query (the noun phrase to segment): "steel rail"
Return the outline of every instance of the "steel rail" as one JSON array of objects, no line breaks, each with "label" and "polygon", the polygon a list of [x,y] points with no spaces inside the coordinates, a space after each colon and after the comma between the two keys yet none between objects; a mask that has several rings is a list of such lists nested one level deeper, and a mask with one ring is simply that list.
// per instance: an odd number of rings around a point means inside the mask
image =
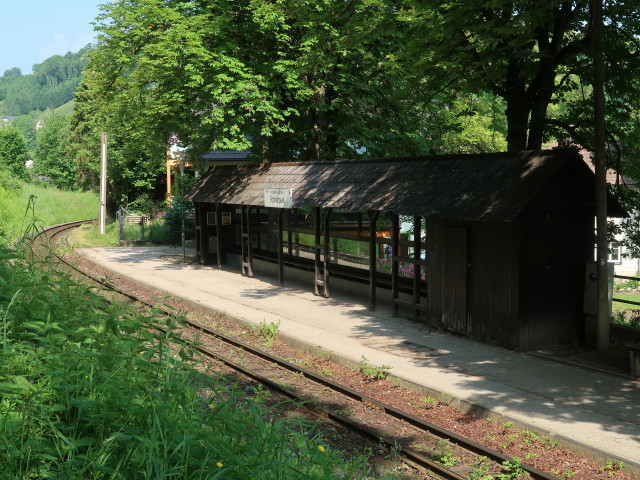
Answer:
[{"label": "steel rail", "polygon": [[[332,381],[309,370],[274,356],[263,350],[184,318],[183,323],[189,327],[279,366],[292,372],[299,374],[312,381],[359,402],[374,406],[391,417],[404,422],[424,432],[440,438],[447,439],[458,447],[491,460],[499,464],[507,462],[516,463],[515,459],[405,412],[385,403],[372,398],[345,386]],[[343,416],[314,405],[314,410],[333,422],[345,427],[376,443],[381,442],[390,448],[395,449],[412,465],[430,469],[448,480],[465,480],[466,478],[426,456],[410,448],[402,446],[382,436],[374,430],[358,424]],[[223,355],[184,339],[178,339],[182,342],[188,342],[201,353],[219,361],[248,377],[292,399],[306,403],[305,399],[293,391],[271,380],[236,363]],[[108,289],[137,302],[153,308],[166,315],[174,316],[175,313],[124,291],[83,271],[63,258],[58,257],[61,262],[81,274],[100,284]],[[559,480],[558,478],[527,464],[522,463],[521,468],[535,480]],[[89,221],[84,221],[74,225],[74,221],[64,225],[55,235]],[[166,329],[158,325],[152,327],[167,333]]]},{"label": "steel rail", "polygon": [[[332,381],[311,371],[274,356],[262,350],[198,324],[185,320],[189,326],[232,345],[280,366],[333,390],[367,405],[372,405],[392,417],[405,422],[425,432],[438,437],[449,440],[461,448],[499,463],[508,462],[514,462],[513,458],[468,439],[396,408],[390,405],[372,398],[348,387]],[[530,465],[522,464],[522,468],[536,480],[558,480],[557,477],[552,476]]]},{"label": "steel rail", "polygon": [[[390,449],[395,449],[400,457],[409,465],[428,469],[447,480],[466,480],[467,478],[412,449],[399,445],[393,440],[383,436],[374,430],[357,423],[342,415],[333,412],[327,409],[313,405],[312,410],[323,418],[354,432],[377,445],[383,444]],[[265,386],[269,389],[285,396],[302,404],[308,404],[308,400],[292,390],[252,370],[248,369],[219,353],[180,337],[179,341],[187,343],[193,348],[210,358],[220,362]],[[252,347],[242,347],[248,353],[255,354],[261,350]],[[264,352],[255,355],[267,361],[270,355]],[[159,326],[153,326],[164,333],[168,333],[166,328]],[[224,336],[213,335],[227,344]],[[232,345],[237,346],[238,342],[232,341]]]}]

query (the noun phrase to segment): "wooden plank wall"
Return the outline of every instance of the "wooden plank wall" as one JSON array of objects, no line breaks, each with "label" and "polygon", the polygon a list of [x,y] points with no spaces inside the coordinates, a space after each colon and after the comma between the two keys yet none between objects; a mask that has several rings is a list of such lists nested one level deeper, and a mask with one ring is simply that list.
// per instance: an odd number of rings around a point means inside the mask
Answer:
[{"label": "wooden plank wall", "polygon": [[518,348],[518,329],[520,328],[518,314],[518,300],[519,278],[518,238],[515,224],[507,223],[486,223],[474,222],[471,231],[470,266],[470,293],[469,306],[471,331],[468,336],[514,349]]},{"label": "wooden plank wall", "polygon": [[448,331],[512,348],[517,348],[518,280],[517,238],[514,225],[505,223],[457,222],[439,219],[428,225],[428,239],[432,256],[428,266],[429,304],[429,324]]}]

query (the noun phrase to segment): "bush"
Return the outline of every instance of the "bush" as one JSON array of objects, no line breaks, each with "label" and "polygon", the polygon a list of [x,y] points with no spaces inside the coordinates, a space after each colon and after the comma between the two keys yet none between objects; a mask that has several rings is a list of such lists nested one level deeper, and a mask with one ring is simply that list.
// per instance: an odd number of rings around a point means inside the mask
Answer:
[{"label": "bush", "polygon": [[179,199],[175,198],[170,208],[166,210],[164,220],[167,236],[169,241],[177,243],[181,243],[182,233],[182,221],[184,215],[185,239],[188,240],[195,238],[195,223],[194,208],[192,202],[184,202]]},{"label": "bush", "polygon": [[[414,278],[415,274],[415,268],[414,264],[410,263],[402,262],[398,262],[398,275],[401,277]],[[392,260],[384,258],[378,258],[376,262],[376,270],[383,273],[392,274]],[[424,269],[420,269],[420,279],[425,281],[425,274]]]},{"label": "bush", "polygon": [[150,220],[157,218],[158,214],[162,209],[163,202],[159,202],[155,200],[147,193],[145,193],[129,204],[127,208],[131,213],[135,213],[141,215],[147,216]]},{"label": "bush", "polygon": [[640,281],[636,280],[617,280],[617,278],[614,282],[614,291],[627,291],[636,290],[640,289]]},{"label": "bush", "polygon": [[[0,478],[95,479],[295,479],[330,479],[338,469],[352,479],[357,476],[356,468],[325,447],[309,422],[265,418],[261,396],[251,397],[219,376],[208,376],[198,371],[198,359],[191,348],[171,341],[177,319],[161,320],[153,313],[106,302],[89,288],[47,271],[44,265],[30,265],[10,251],[0,249],[0,364]],[[170,333],[156,333],[148,328],[148,322],[162,322]]]},{"label": "bush", "polygon": [[22,185],[20,181],[10,172],[8,168],[4,166],[0,159],[0,187],[6,190],[11,191],[19,191]]}]

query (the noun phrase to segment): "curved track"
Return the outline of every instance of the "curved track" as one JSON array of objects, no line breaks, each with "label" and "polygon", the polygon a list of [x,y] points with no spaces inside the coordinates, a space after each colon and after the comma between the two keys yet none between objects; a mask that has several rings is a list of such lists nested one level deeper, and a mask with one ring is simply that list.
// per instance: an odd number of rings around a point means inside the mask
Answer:
[{"label": "curved track", "polygon": [[[202,355],[220,362],[274,391],[301,402],[309,402],[308,386],[291,388],[276,380],[280,374],[272,371],[288,372],[295,377],[317,385],[323,390],[345,398],[349,402],[355,402],[384,413],[402,426],[406,431],[407,426],[414,432],[413,436],[427,436],[432,443],[445,442],[456,448],[450,455],[459,455],[467,459],[465,467],[451,467],[443,465],[442,455],[405,446],[391,434],[385,433],[354,420],[347,415],[336,413],[336,408],[323,408],[314,403],[313,410],[329,420],[379,445],[383,444],[396,453],[407,463],[415,467],[428,470],[438,478],[454,480],[467,480],[473,463],[493,462],[493,466],[519,463],[514,459],[460,436],[356,391],[299,366],[271,355],[265,351],[199,324],[186,320],[183,325],[192,331],[186,336],[200,339],[193,345]],[[129,292],[123,291],[110,284],[83,271],[59,256],[59,261],[102,287],[134,301],[153,308],[164,314],[173,316],[175,313],[162,306],[150,303]],[[92,220],[86,220],[54,226],[40,233],[40,239],[47,238],[49,242],[62,233]],[[520,468],[529,476],[517,478],[531,478],[537,480],[558,480],[558,478],[523,463]],[[222,352],[229,352],[230,347],[235,351],[242,350],[244,359],[247,354],[258,360],[252,361],[250,368],[246,367],[246,359],[241,362],[235,361]],[[330,403],[335,406],[337,402],[334,397]]]}]

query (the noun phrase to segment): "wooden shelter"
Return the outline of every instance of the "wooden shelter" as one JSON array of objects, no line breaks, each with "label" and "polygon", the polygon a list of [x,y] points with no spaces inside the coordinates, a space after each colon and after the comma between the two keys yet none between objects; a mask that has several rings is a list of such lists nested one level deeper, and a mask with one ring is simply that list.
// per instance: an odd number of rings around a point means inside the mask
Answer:
[{"label": "wooden shelter", "polygon": [[[244,275],[253,275],[256,266],[277,269],[280,282],[295,271],[310,272],[316,293],[329,296],[329,282],[347,281],[368,289],[371,308],[375,308],[378,293],[391,296],[394,314],[409,312],[431,326],[519,350],[584,340],[583,298],[585,263],[594,259],[594,176],[575,150],[554,150],[519,154],[457,155],[353,161],[272,164],[217,167],[207,172],[185,197],[196,205],[198,257],[203,264],[214,262],[219,266],[236,260]],[[609,200],[611,217],[626,214],[613,197]],[[402,236],[400,224],[411,223],[413,232]]]}]

